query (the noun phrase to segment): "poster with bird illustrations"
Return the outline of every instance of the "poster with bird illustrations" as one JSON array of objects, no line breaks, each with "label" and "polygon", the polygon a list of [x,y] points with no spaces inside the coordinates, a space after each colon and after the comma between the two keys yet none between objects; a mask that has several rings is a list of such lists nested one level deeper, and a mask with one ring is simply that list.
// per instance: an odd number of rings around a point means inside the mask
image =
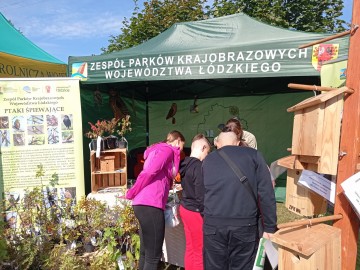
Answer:
[{"label": "poster with bird illustrations", "polygon": [[[79,81],[71,78],[41,78],[36,79],[0,79],[0,148],[1,152],[0,181],[0,196],[10,197],[16,195],[21,200],[24,196],[24,189],[43,186],[49,188],[50,182],[54,174],[58,175],[58,180],[55,186],[50,190],[57,195],[52,197],[58,200],[65,199],[65,194],[70,194],[74,200],[85,195],[84,185],[82,143],[83,134],[82,128]],[[40,178],[37,173],[40,167],[45,172]]]}]

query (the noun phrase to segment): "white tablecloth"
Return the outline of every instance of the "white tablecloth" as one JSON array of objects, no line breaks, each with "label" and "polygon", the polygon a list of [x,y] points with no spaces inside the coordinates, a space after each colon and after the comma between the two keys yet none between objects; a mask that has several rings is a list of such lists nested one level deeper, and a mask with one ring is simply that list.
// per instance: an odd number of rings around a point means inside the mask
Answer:
[{"label": "white tablecloth", "polygon": [[120,197],[125,195],[126,190],[122,188],[107,188],[95,193],[90,193],[87,195],[87,199],[94,199],[105,203],[110,207],[112,207],[116,205],[123,205],[125,201],[128,202],[126,199],[120,198]]},{"label": "white tablecloth", "polygon": [[181,221],[179,225],[174,228],[170,228],[166,227],[165,232],[165,237],[163,245],[163,261],[167,262],[173,265],[184,267],[185,244],[185,238],[184,229],[182,221]]}]

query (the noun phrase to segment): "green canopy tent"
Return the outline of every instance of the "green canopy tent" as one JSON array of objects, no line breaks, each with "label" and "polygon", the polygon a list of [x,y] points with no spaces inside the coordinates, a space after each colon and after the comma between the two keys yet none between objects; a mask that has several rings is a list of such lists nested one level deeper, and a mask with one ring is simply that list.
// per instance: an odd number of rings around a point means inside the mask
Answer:
[{"label": "green canopy tent", "polygon": [[[297,49],[301,45],[321,39],[330,35],[286,30],[259,22],[244,14],[237,14],[229,16],[201,21],[176,24],[156,37],[135,47],[114,53],[95,56],[69,57],[68,73],[81,79],[82,106],[84,123],[101,118],[111,118],[113,114],[111,108],[115,93],[125,109],[130,112],[134,130],[128,137],[130,148],[143,146],[163,139],[169,130],[176,129],[183,132],[188,143],[197,132],[203,132],[211,139],[218,134],[218,126],[231,117],[236,116],[240,118],[245,128],[256,135],[259,149],[269,163],[288,154],[286,149],[291,146],[292,123],[293,115],[286,112],[287,108],[308,97],[312,94],[287,89],[287,83],[320,84],[319,71],[323,62],[347,54],[348,48],[348,38],[342,38],[323,44],[303,49]],[[174,102],[177,108],[176,116],[166,119],[167,113]],[[84,130],[88,129],[85,123]]]},{"label": "green canopy tent", "polygon": [[62,77],[66,76],[66,64],[44,51],[29,40],[11,25],[7,19],[0,13],[0,78],[29,77]]}]

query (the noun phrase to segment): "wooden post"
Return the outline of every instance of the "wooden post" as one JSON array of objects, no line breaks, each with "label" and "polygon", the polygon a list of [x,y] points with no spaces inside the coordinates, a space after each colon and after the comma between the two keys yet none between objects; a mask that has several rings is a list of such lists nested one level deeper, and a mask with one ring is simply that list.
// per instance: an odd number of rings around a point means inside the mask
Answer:
[{"label": "wooden post", "polygon": [[[340,214],[344,217],[340,220],[334,222],[334,227],[341,228],[342,254],[342,269],[350,270],[356,268],[358,234],[359,228],[359,220],[345,196],[342,188],[340,184],[349,177],[360,170],[360,80],[360,31],[356,31],[350,38],[350,42],[347,69],[346,87],[353,88],[355,92],[345,98],[341,131],[340,150],[339,152],[345,154],[340,158],[338,166],[337,182],[334,215]],[[360,25],[360,0],[353,0],[352,25]]]}]

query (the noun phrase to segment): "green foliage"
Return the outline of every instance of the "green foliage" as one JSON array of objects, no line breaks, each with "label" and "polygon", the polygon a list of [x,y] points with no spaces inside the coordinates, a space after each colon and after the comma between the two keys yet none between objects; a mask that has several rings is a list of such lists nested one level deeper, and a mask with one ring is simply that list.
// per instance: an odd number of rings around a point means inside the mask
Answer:
[{"label": "green foliage", "polygon": [[[38,169],[36,173],[36,178],[40,178],[42,185],[43,183],[41,178],[45,176],[45,172],[42,164],[41,164],[37,165],[37,167]],[[55,185],[58,185],[59,179],[59,177],[57,173],[53,173],[50,180],[49,179],[49,184],[51,187],[55,187]]]},{"label": "green foliage", "polygon": [[49,185],[52,187],[56,187],[54,186],[58,185],[59,181],[59,177],[57,173],[53,173],[51,176],[51,178],[49,182]]},{"label": "green foliage", "polygon": [[179,22],[194,21],[204,19],[203,3],[205,3],[205,0],[152,0],[144,3],[144,8],[140,12],[137,4],[137,0],[134,0],[135,8],[130,19],[125,17],[123,21],[123,26],[121,29],[122,33],[117,36],[111,36],[109,41],[110,43],[107,48],[102,48],[103,51],[107,53],[117,51],[138,45],[156,36],[167,29],[175,23]]},{"label": "green foliage", "polygon": [[[139,258],[139,249],[138,224],[131,206],[126,203],[110,208],[102,202],[83,198],[77,203],[71,199],[57,200],[56,189],[44,185],[26,191],[24,196],[18,200],[11,196],[6,197],[3,205],[5,209],[1,209],[1,213],[14,213],[15,220],[11,223],[1,221],[0,226],[0,269],[47,269],[51,270],[84,269],[117,269],[117,262],[120,257],[127,269],[133,269]],[[37,178],[42,178],[45,174],[43,166],[39,165],[36,174]],[[58,182],[58,174],[53,174],[48,182],[51,186]]]},{"label": "green foliage", "polygon": [[342,14],[342,10],[344,7],[343,0],[329,0],[325,1],[307,0],[245,0],[214,0],[212,7],[207,9],[208,16],[213,17],[218,17],[232,14],[242,12],[263,22],[276,26],[310,32],[339,32],[345,30],[344,23],[346,22],[339,18]]},{"label": "green foliage", "polygon": [[61,270],[80,269],[78,270],[86,269],[86,264],[82,258],[78,256],[76,256],[76,250],[72,249],[68,249],[65,244],[59,244],[55,246],[54,247],[49,254],[49,258],[46,261],[43,266],[43,269],[54,270]]},{"label": "green foliage", "polygon": [[153,0],[145,1],[141,12],[136,0],[134,0],[135,7],[131,18],[124,18],[123,22],[123,26],[119,35],[110,37],[108,48],[102,48],[103,53],[108,53],[121,50],[138,45],[158,35],[166,30],[175,23],[180,22],[195,21],[208,18],[224,16],[242,12],[265,23],[280,27],[312,32],[340,32],[345,30],[346,22],[340,19],[344,5],[343,0],[328,0],[324,1],[308,0],[214,0],[211,6],[207,4],[207,0]]},{"label": "green foliage", "polygon": [[[0,262],[9,259],[7,245],[6,238],[5,240],[2,236],[0,239]],[[3,218],[1,219],[0,220],[0,235],[4,235],[4,231],[5,231],[6,224]]]}]

